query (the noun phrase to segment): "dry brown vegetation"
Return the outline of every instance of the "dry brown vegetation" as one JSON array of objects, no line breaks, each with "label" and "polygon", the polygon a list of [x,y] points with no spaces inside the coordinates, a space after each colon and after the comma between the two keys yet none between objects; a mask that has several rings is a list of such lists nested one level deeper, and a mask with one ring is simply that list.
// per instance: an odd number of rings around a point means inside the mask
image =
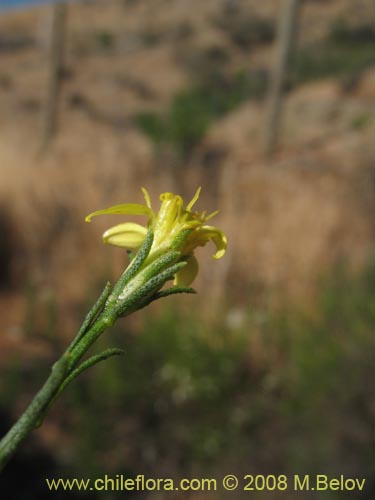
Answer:
[{"label": "dry brown vegetation", "polygon": [[[117,276],[124,264],[123,252],[100,246],[99,234],[112,220],[98,220],[88,226],[83,223],[84,215],[94,209],[128,200],[141,201],[140,185],[148,186],[156,203],[158,192],[175,189],[190,197],[197,185],[204,186],[199,208],[220,209],[216,222],[228,232],[230,245],[227,259],[203,269],[197,288],[202,291],[211,284],[230,290],[228,300],[245,305],[251,300],[251,290],[261,291],[271,300],[280,295],[309,300],[317,281],[338,259],[346,259],[353,267],[360,267],[371,252],[371,186],[374,152],[373,140],[374,120],[369,113],[375,101],[374,68],[359,73],[349,87],[342,79],[330,78],[301,85],[287,95],[280,149],[272,159],[265,160],[260,149],[264,108],[262,100],[248,101],[216,121],[188,159],[181,162],[167,147],[157,151],[150,141],[134,124],[134,114],[144,110],[163,111],[175,93],[218,68],[227,75],[244,68],[267,68],[271,64],[272,42],[240,37],[236,30],[236,19],[230,24],[224,10],[225,1],[178,1],[136,2],[104,1],[69,4],[66,68],[61,104],[60,133],[45,155],[39,154],[40,126],[45,87],[45,42],[48,11],[46,7],[1,14],[0,29],[4,40],[25,39],[24,47],[0,51],[0,189],[4,242],[8,247],[8,291],[2,293],[4,328],[13,328],[15,313],[23,302],[18,293],[25,276],[37,287],[53,290],[63,311],[76,301],[106,275]],[[361,23],[370,14],[371,2],[342,1],[306,2],[302,10],[299,48],[317,43],[326,37],[336,19],[348,19],[352,24]],[[258,2],[242,1],[241,19],[274,21],[280,1]]]}]

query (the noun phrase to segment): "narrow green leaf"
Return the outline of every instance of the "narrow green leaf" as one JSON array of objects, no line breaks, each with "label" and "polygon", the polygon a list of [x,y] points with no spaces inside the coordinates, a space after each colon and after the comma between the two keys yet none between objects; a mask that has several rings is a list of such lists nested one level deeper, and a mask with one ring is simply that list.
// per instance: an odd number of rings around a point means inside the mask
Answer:
[{"label": "narrow green leaf", "polygon": [[147,280],[166,269],[169,266],[175,262],[180,256],[180,252],[172,250],[163,254],[146,267],[142,272],[142,275],[146,281]]},{"label": "narrow green leaf", "polygon": [[155,293],[163,286],[165,282],[173,278],[176,273],[186,265],[186,262],[179,262],[174,264],[155,276],[151,278],[142,286],[136,290],[121,302],[117,305],[116,312],[118,316],[123,316],[142,308],[149,300],[151,295]]},{"label": "narrow green leaf", "polygon": [[82,362],[75,370],[74,369],[64,381],[59,390],[57,395],[59,395],[69,383],[73,380],[80,374],[84,371],[98,363],[107,359],[113,356],[119,355],[123,355],[125,351],[123,349],[115,348],[109,348],[101,353],[93,356]]},{"label": "narrow green leaf", "polygon": [[152,302],[157,300],[171,295],[185,293],[192,294],[196,294],[197,292],[193,288],[187,287],[179,287],[175,286],[170,288],[166,290],[163,290],[152,295],[148,301],[144,303],[142,307],[144,307],[148,305]]},{"label": "narrow green leaf", "polygon": [[166,290],[163,290],[154,295],[154,300],[155,300],[169,296],[175,294],[187,293],[188,294],[197,294],[196,290],[190,287],[179,287],[175,286],[170,288]]},{"label": "narrow green leaf", "polygon": [[125,271],[114,287],[112,295],[117,299],[118,295],[120,294],[124,287],[135,275],[139,270],[142,265],[146,259],[150,251],[153,242],[154,236],[153,232],[151,228],[149,228],[144,241],[137,254],[133,259],[129,267]]},{"label": "narrow green leaf", "polygon": [[106,302],[106,301],[110,294],[112,288],[110,282],[107,282],[99,298],[94,305],[87,315],[78,332],[75,338],[69,347],[68,351],[71,352],[74,348],[80,341],[90,327],[93,323],[95,319],[102,310]]}]

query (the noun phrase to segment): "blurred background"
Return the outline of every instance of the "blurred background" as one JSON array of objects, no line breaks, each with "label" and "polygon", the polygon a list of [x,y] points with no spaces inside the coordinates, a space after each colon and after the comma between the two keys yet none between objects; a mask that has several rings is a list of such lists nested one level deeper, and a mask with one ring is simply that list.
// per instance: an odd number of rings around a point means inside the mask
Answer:
[{"label": "blurred background", "polygon": [[[225,259],[211,261],[212,247],[198,250],[201,269],[195,287],[200,295],[171,297],[118,323],[96,347],[123,346],[126,355],[94,368],[69,387],[41,427],[27,441],[0,479],[0,489],[9,499],[77,498],[77,493],[47,491],[44,478],[143,474],[150,477],[220,477],[226,474],[321,474],[367,478],[367,488],[359,498],[372,498],[374,407],[374,294],[373,183],[375,175],[375,53],[374,8],[372,0],[153,0],[81,0],[62,4],[16,0],[0,1],[0,431],[4,433],[46,378],[51,364],[62,352],[107,279],[115,281],[128,261],[123,250],[101,245],[101,232],[120,218],[106,217],[84,224],[85,214],[117,203],[142,202],[141,185],[147,187],[157,207],[159,192],[174,191],[190,199],[199,184],[203,186],[198,210],[221,210],[213,222],[227,233],[229,245]],[[253,492],[252,499],[337,499],[345,495],[339,492],[292,492]],[[167,498],[201,500],[209,493],[169,494]],[[118,499],[125,493],[90,493],[89,498]],[[245,498],[245,492],[236,491],[226,497],[216,491],[214,498]],[[139,499],[165,498],[154,492],[136,494]]]}]

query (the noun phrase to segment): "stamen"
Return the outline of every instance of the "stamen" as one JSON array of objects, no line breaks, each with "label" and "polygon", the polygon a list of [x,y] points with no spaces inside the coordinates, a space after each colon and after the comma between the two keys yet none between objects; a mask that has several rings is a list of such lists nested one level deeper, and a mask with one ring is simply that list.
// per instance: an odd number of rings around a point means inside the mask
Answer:
[{"label": "stamen", "polygon": [[146,188],[142,187],[141,189],[143,193],[146,203],[146,204],[150,209],[151,207],[151,201],[148,191],[147,192]]},{"label": "stamen", "polygon": [[211,219],[219,213],[219,210],[217,210],[213,212],[205,218],[205,221],[207,221]]},{"label": "stamen", "polygon": [[200,194],[201,188],[202,187],[198,187],[198,188],[195,194],[192,199],[188,204],[186,208],[187,211],[191,211],[191,209],[194,205],[198,199]]}]

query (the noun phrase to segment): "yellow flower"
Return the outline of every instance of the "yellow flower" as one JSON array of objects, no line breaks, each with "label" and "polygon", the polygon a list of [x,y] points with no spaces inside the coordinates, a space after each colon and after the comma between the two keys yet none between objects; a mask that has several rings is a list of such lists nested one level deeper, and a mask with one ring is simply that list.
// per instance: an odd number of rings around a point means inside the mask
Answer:
[{"label": "yellow flower", "polygon": [[[192,282],[198,271],[198,264],[193,254],[196,247],[206,245],[211,239],[216,246],[216,251],[212,258],[219,259],[224,255],[227,247],[227,240],[225,234],[217,228],[206,224],[217,212],[208,215],[204,212],[200,214],[192,209],[199,197],[201,187],[197,191],[192,199],[184,209],[182,197],[168,192],[160,194],[161,206],[157,214],[153,211],[149,195],[146,189],[142,188],[146,204],[124,204],[118,205],[91,213],[86,218],[87,223],[95,216],[105,214],[143,215],[148,217],[148,225],[153,229],[154,239],[150,252],[146,260],[146,265],[171,248],[179,251],[182,257],[187,259],[187,265],[176,274],[175,284],[185,286]],[[144,241],[147,231],[147,227],[131,222],[126,222],[109,228],[103,235],[104,242],[110,244],[131,249],[138,249]]]}]

